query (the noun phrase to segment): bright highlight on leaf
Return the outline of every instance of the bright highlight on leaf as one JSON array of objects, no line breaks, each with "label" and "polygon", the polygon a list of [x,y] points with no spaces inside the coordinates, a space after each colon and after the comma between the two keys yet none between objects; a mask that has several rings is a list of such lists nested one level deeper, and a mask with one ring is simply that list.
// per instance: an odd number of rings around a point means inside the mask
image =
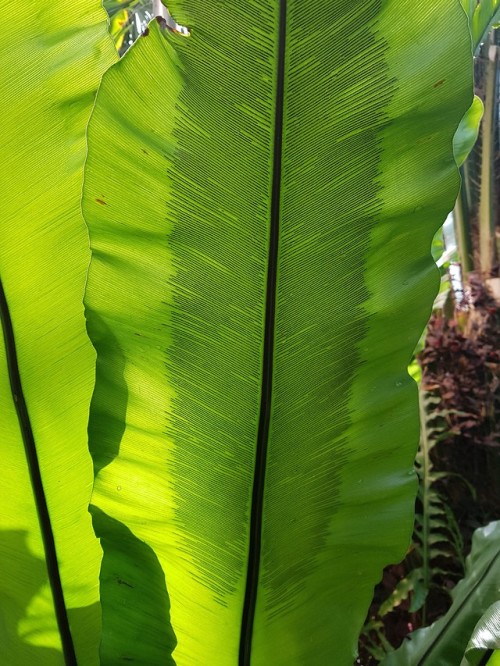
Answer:
[{"label": "bright highlight on leaf", "polygon": [[462,119],[453,139],[453,149],[456,162],[459,167],[463,164],[473,147],[477,139],[480,125],[484,109],[482,100],[475,94],[473,102]]},{"label": "bright highlight on leaf", "polygon": [[[304,5],[297,1],[224,4],[224,8],[195,0],[168,5],[177,22],[192,29],[189,41],[151,25],[149,32],[103,79],[90,127],[83,209],[90,231],[93,255],[86,295],[88,330],[98,352],[97,382],[91,410],[90,447],[98,471],[92,501],[96,529],[104,549],[101,597],[103,612],[102,660],[107,663],[117,651],[135,661],[144,649],[152,666],[172,657],[176,664],[253,665],[352,664],[357,636],[382,565],[402,558],[409,537],[415,488],[412,465],[418,439],[417,396],[405,367],[429,311],[438,280],[429,252],[432,235],[452,205],[459,184],[452,148],[453,133],[470,102],[470,56],[466,20],[459,7],[444,1],[416,8],[412,2],[363,0],[347,4],[318,1],[304,29]],[[121,524],[137,541],[133,557],[123,545],[116,526]],[[134,584],[126,577],[136,560],[141,563]],[[151,598],[163,574],[166,588]],[[127,607],[125,619],[115,611]]]},{"label": "bright highlight on leaf", "polygon": [[124,9],[115,14],[111,20],[110,25],[110,33],[114,40],[116,48],[119,51],[123,44],[125,37],[125,26],[127,25],[129,18],[129,12]]},{"label": "bright highlight on leaf", "polygon": [[[119,62],[98,0],[23,3],[7,0],[0,52],[0,97],[3,124],[0,271],[0,399],[2,475],[0,526],[0,660],[8,666],[111,666],[120,662],[153,666],[351,666],[366,608],[383,566],[402,557],[409,538],[416,485],[412,465],[418,438],[417,389],[406,373],[407,363],[430,309],[438,279],[429,251],[433,234],[452,205],[459,184],[451,140],[471,100],[470,55],[465,16],[458,5],[442,0],[418,7],[410,0],[318,0],[307,9],[300,0],[171,1],[164,31],[157,20]],[[86,326],[98,359],[86,334],[82,300],[85,287]]]},{"label": "bright highlight on leaf", "polygon": [[2,462],[0,495],[0,664],[9,666],[74,664],[97,666],[100,625],[98,579],[101,553],[87,514],[93,474],[87,440],[87,420],[94,379],[95,356],[86,334],[82,300],[89,255],[87,234],[80,208],[84,158],[86,153],[85,132],[101,75],[114,61],[114,49],[106,31],[106,17],[98,0],[23,2],[9,0],[2,5],[3,28],[0,43],[0,101],[2,108],[0,191],[0,314],[3,332],[0,342],[0,455]]}]

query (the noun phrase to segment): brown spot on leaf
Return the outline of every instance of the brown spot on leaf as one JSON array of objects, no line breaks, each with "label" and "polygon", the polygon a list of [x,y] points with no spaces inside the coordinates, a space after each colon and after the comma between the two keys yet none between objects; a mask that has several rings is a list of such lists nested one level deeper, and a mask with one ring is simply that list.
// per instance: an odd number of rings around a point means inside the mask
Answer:
[{"label": "brown spot on leaf", "polygon": [[149,155],[149,154],[143,147],[142,151],[144,154]]},{"label": "brown spot on leaf", "polygon": [[108,205],[104,200],[97,198],[94,200],[101,205]]},{"label": "brown spot on leaf", "polygon": [[143,37],[147,37],[148,36],[150,31],[148,27],[146,27],[141,36]]},{"label": "brown spot on leaf", "polygon": [[133,589],[134,586],[128,583],[122,579],[121,578],[117,578],[117,580],[118,584],[127,586],[128,587]]},{"label": "brown spot on leaf", "polygon": [[433,88],[437,88],[441,86],[445,81],[445,79],[442,79],[438,81],[433,85]]}]

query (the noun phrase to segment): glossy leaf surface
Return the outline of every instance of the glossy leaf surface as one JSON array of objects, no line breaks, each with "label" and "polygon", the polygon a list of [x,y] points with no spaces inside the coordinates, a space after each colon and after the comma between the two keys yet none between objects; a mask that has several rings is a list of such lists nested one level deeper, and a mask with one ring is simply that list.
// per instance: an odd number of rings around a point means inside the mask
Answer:
[{"label": "glossy leaf surface", "polygon": [[175,20],[192,32],[188,38],[160,30],[157,23],[103,79],[90,127],[83,211],[90,229],[93,255],[86,295],[88,328],[98,353],[98,373],[90,420],[91,449],[98,477],[92,499],[95,529],[102,540],[103,664],[113,657],[150,664],[240,666],[350,665],[373,586],[386,563],[401,559],[409,540],[416,483],[412,467],[418,439],[417,394],[405,368],[437,292],[438,276],[430,256],[430,240],[456,197],[458,178],[452,150],[453,133],[471,101],[471,64],[466,19],[459,6],[444,0],[421,7],[408,0],[303,3],[296,0],[217,3],[196,0],[168,3]]},{"label": "glossy leaf surface", "polygon": [[500,590],[499,588],[498,600],[489,607],[483,615],[475,627],[466,649],[464,658],[461,666],[478,666],[483,659],[486,651],[495,650],[500,650]]},{"label": "glossy leaf surface", "polygon": [[2,5],[2,38],[0,42],[0,101],[2,112],[0,191],[0,261],[2,338],[0,342],[0,453],[2,464],[0,499],[0,662],[6,666],[25,666],[32,663],[49,666],[74,663],[75,654],[83,666],[97,665],[100,617],[97,601],[100,552],[87,511],[92,475],[86,432],[94,372],[94,352],[86,336],[82,300],[89,255],[88,239],[80,208],[86,129],[100,75],[114,61],[113,48],[106,34],[106,17],[98,1],[86,0],[42,2],[9,0]]},{"label": "glossy leaf surface", "polygon": [[[468,645],[469,640],[482,616],[494,604],[500,600],[500,522],[493,522],[483,528],[478,529],[474,534],[471,554],[467,560],[466,574],[463,580],[459,582],[452,592],[453,603],[448,612],[430,627],[413,632],[400,648],[388,656],[383,662],[383,666],[433,666],[437,663],[441,666],[469,666],[478,662],[474,660],[474,644]],[[470,659],[464,654],[467,648]]]}]

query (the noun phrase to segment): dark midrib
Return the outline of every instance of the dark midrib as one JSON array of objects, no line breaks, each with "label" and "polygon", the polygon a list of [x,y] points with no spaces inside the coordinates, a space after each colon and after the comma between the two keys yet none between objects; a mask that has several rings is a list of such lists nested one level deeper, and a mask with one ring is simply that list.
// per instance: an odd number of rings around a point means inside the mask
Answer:
[{"label": "dark midrib", "polygon": [[270,232],[267,279],[262,376],[262,385],[252,497],[247,577],[240,638],[239,666],[250,666],[252,639],[261,555],[261,539],[264,490],[271,406],[274,350],[276,292],[280,209],[283,118],[286,28],[286,0],[280,0],[277,71],[276,106],[275,110],[272,189],[270,215]]},{"label": "dark midrib", "polygon": [[34,437],[21,382],[12,322],[3,286],[0,279],[0,316],[4,337],[8,372],[11,389],[24,445],[38,516],[46,559],[46,563],[54,605],[66,666],[77,666],[77,662],[64,599],[53,533],[39,465]]},{"label": "dark midrib", "polygon": [[494,649],[488,649],[483,655],[479,663],[478,662],[478,666],[487,666],[488,663],[490,659],[493,655],[495,651]]}]

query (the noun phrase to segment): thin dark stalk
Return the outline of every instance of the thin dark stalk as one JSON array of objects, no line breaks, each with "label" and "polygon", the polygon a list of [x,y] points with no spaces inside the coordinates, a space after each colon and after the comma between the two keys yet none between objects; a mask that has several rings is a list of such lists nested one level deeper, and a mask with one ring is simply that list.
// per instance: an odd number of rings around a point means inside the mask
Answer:
[{"label": "thin dark stalk", "polygon": [[268,263],[262,382],[260,413],[258,429],[252,498],[247,578],[242,618],[239,655],[239,666],[250,666],[253,629],[260,568],[262,520],[264,492],[272,392],[275,326],[276,291],[281,190],[281,179],[285,54],[286,28],[286,0],[281,0],[279,12],[279,32],[275,121],[272,191],[270,217],[270,234]]},{"label": "thin dark stalk", "polygon": [[45,554],[48,576],[51,589],[56,617],[66,666],[77,666],[77,661],[68,619],[60,575],[55,543],[37,452],[33,431],[22,386],[12,322],[3,285],[0,279],[0,317],[2,325],[10,385],[25,450]]},{"label": "thin dark stalk", "polygon": [[462,270],[462,279],[465,284],[468,273],[473,270],[472,228],[470,222],[470,216],[465,185],[465,177],[464,172],[461,168],[462,182],[459,194],[457,198],[453,214],[455,232],[459,257]]}]

